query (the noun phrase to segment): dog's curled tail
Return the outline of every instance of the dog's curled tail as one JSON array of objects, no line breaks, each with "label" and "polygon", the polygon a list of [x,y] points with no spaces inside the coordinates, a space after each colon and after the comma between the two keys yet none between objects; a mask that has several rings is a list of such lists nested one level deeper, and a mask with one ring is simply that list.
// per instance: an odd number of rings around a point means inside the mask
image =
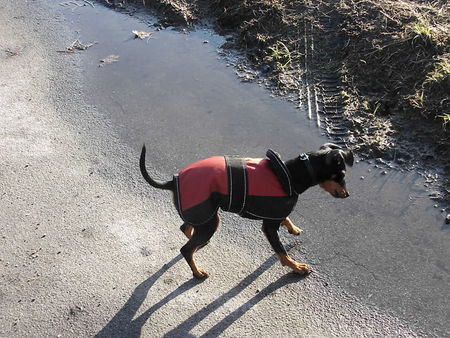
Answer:
[{"label": "dog's curled tail", "polygon": [[142,149],[140,157],[140,170],[142,175],[147,182],[152,186],[156,188],[167,190],[174,190],[174,182],[172,181],[160,182],[162,181],[155,180],[150,177],[146,169],[145,160],[146,150],[145,143],[142,148]]}]

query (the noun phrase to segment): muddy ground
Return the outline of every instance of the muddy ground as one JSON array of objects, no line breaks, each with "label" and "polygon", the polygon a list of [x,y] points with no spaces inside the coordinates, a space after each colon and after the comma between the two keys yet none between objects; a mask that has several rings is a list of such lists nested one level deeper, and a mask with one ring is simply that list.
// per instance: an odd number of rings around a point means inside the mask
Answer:
[{"label": "muddy ground", "polygon": [[336,1],[308,1],[260,0],[251,2],[234,0],[195,1],[171,0],[137,0],[123,1],[103,0],[107,5],[133,13],[133,6],[144,6],[157,11],[162,26],[193,26],[209,22],[221,33],[230,34],[222,49],[237,51],[244,55],[251,69],[242,64],[237,65],[245,81],[260,80],[277,93],[301,104],[306,102],[324,132],[336,141],[352,146],[364,158],[375,158],[392,167],[421,170],[430,183],[441,186],[442,198],[448,202],[450,194],[450,155],[448,122],[450,117],[450,36],[449,7],[445,1],[429,1],[415,0],[398,2],[346,0]]}]

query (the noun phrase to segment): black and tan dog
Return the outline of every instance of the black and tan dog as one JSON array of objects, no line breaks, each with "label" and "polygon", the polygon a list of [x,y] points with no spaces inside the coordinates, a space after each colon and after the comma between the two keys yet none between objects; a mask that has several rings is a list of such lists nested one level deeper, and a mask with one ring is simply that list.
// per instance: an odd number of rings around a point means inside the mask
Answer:
[{"label": "black and tan dog", "polygon": [[345,183],[346,165],[353,165],[354,160],[352,151],[328,142],[318,150],[301,155],[284,163],[277,153],[269,149],[266,154],[267,158],[241,158],[225,156],[214,156],[192,164],[175,175],[171,181],[163,182],[152,179],[146,170],[145,161],[146,148],[143,146],[140,158],[140,170],[146,181],[154,187],[172,191],[174,195],[174,203],[184,223],[180,228],[190,240],[180,249],[196,278],[207,278],[208,273],[196,265],[193,256],[195,252],[207,244],[219,226],[218,209],[236,213],[244,217],[263,221],[262,229],[279,258],[282,265],[292,268],[295,273],[308,274],[313,270],[307,265],[298,263],[288,255],[279,238],[278,232],[280,225],[286,226],[291,234],[298,235],[302,230],[295,226],[288,217],[295,205],[299,195],[309,188],[318,184],[335,198],[345,198],[349,196]]}]

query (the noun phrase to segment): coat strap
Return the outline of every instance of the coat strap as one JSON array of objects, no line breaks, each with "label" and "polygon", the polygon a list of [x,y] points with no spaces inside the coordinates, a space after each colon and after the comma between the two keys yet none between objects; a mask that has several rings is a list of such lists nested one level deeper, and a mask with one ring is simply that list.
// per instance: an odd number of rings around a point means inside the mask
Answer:
[{"label": "coat strap", "polygon": [[285,164],[281,159],[280,155],[276,152],[271,149],[268,149],[266,155],[270,161],[270,164],[272,169],[279,180],[284,190],[288,195],[289,197],[293,195],[295,191],[292,186],[291,181],[290,173]]},{"label": "coat strap", "polygon": [[228,173],[229,195],[228,209],[225,210],[227,211],[240,214],[244,210],[246,201],[247,189],[247,176],[246,163],[244,159],[240,158],[231,157],[225,156],[227,167]]}]

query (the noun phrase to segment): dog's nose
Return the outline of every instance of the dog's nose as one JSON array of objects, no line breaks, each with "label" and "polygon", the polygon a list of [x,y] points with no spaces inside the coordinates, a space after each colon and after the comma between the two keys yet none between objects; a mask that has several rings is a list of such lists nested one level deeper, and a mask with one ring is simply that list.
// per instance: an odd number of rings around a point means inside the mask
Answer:
[{"label": "dog's nose", "polygon": [[349,194],[347,190],[343,190],[337,195],[341,198],[345,198],[349,197]]}]

